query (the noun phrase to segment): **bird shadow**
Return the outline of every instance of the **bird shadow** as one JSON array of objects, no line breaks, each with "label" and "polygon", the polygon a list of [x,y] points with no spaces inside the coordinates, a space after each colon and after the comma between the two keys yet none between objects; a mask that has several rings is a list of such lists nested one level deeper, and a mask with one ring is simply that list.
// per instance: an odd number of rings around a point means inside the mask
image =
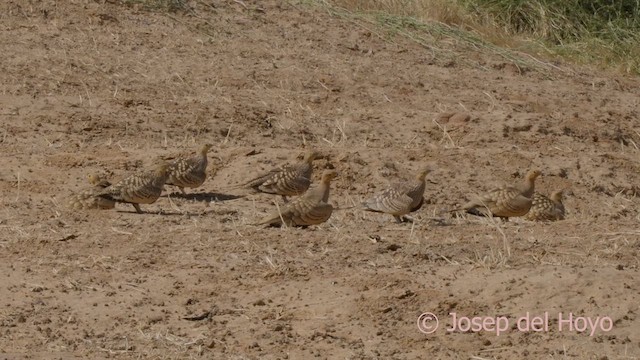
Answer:
[{"label": "bird shadow", "polygon": [[174,192],[163,196],[165,197],[178,198],[187,200],[191,200],[205,202],[215,202],[233,200],[245,197],[243,195],[237,195],[217,193],[213,192],[197,193],[193,193],[183,194],[178,192]]},{"label": "bird shadow", "polygon": [[157,211],[147,211],[143,210],[141,214],[135,211],[117,210],[118,213],[123,213],[144,216],[149,215],[172,216],[194,216],[201,215],[201,213],[180,212],[172,211],[167,211],[163,210]]},{"label": "bird shadow", "polygon": [[143,210],[143,212],[139,213],[135,211],[128,211],[118,210],[117,213],[124,213],[143,216],[151,215],[166,216],[186,216],[190,217],[207,215],[213,213],[218,213],[214,210],[209,210],[197,212],[181,211],[168,211],[164,210],[154,211],[147,211]]},{"label": "bird shadow", "polygon": [[434,226],[440,226],[444,227],[453,226],[454,224],[450,221],[444,218],[440,217],[430,217],[425,219],[428,224]]}]

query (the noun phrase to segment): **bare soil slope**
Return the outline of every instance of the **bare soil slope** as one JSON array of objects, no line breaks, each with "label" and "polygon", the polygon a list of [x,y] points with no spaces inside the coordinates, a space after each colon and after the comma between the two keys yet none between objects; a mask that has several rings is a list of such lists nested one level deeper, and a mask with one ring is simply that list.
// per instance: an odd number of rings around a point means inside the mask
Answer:
[{"label": "bare soil slope", "polygon": [[[638,108],[640,81],[562,65],[517,66],[502,57],[443,37],[423,45],[353,18],[333,15],[321,7],[276,0],[193,2],[190,9],[167,14],[111,1],[25,1],[0,1],[0,352],[3,358],[45,358],[388,359],[630,359],[640,358],[639,187],[640,180]],[[66,197],[89,186],[85,175],[103,172],[113,181],[152,163],[156,158],[194,151],[205,142],[215,143],[209,180],[189,196],[164,196],[139,216],[128,204],[111,211],[72,212],[64,207]],[[266,229],[250,225],[274,208],[274,197],[262,194],[233,199],[245,192],[229,188],[259,171],[291,161],[311,146],[326,154],[316,162],[315,182],[323,168],[336,168],[340,174],[333,185],[331,201],[345,210],[336,211],[328,223],[307,229]],[[515,182],[534,166],[544,171],[536,186],[544,193],[568,187],[568,219],[557,223],[503,222],[440,213],[493,186]],[[436,170],[428,176],[425,206],[415,214],[415,224],[396,224],[391,217],[348,208],[400,178],[410,177],[427,163]],[[499,336],[489,331],[447,332],[451,312],[463,316],[504,316],[510,318],[510,329]],[[613,329],[582,332],[558,329],[559,313],[588,318],[611,317]],[[515,319],[549,313],[548,330],[519,332]],[[440,316],[440,328],[430,336],[419,331],[416,321],[424,311]],[[448,112],[469,112],[469,121],[446,120],[438,115]]]}]

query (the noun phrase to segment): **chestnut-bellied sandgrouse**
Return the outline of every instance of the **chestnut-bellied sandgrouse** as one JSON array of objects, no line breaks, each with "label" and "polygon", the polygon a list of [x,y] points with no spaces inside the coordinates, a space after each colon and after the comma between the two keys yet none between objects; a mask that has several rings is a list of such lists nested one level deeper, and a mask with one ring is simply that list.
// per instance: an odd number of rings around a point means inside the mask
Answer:
[{"label": "chestnut-bellied sandgrouse", "polygon": [[150,204],[155,202],[160,196],[164,185],[168,178],[170,170],[170,165],[164,161],[153,169],[131,175],[112,185],[106,188],[101,192],[98,195],[106,199],[122,203],[131,203],[138,213],[142,213],[139,204]]},{"label": "chestnut-bellied sandgrouse", "polygon": [[240,185],[240,187],[248,187],[260,192],[272,194],[281,195],[286,202],[288,196],[294,196],[303,194],[309,187],[311,183],[313,168],[313,161],[320,155],[315,151],[311,150],[306,152],[303,160],[297,163],[283,166],[260,175],[245,183]]},{"label": "chestnut-bellied sandgrouse", "polygon": [[319,186],[309,190],[299,197],[286,204],[268,216],[259,221],[257,225],[262,225],[279,226],[283,224],[290,226],[299,226],[303,227],[320,224],[328,220],[332,214],[333,206],[328,203],[331,180],[338,175],[334,170],[326,170],[323,175]]},{"label": "chestnut-bellied sandgrouse", "polygon": [[379,194],[363,203],[363,209],[367,211],[386,213],[392,215],[397,222],[412,221],[406,215],[421,208],[424,201],[424,193],[426,186],[425,177],[432,170],[425,168],[419,172],[415,178],[411,180],[396,183],[392,183],[389,187]]},{"label": "chestnut-bellied sandgrouse", "polygon": [[502,218],[517,217],[524,216],[531,208],[535,185],[536,178],[542,174],[539,170],[530,170],[526,175],[523,182],[519,185],[499,187],[490,191],[467,203],[460,208],[452,211],[458,211],[463,210],[471,214],[479,216],[492,216]]},{"label": "chestnut-bellied sandgrouse", "polygon": [[563,196],[562,190],[553,192],[549,197],[537,192],[533,195],[532,205],[528,213],[523,217],[527,220],[536,221],[550,221],[563,220],[565,217],[565,208],[562,202]]},{"label": "chestnut-bellied sandgrouse", "polygon": [[207,175],[206,172],[208,163],[207,154],[209,150],[213,145],[209,144],[204,144],[196,155],[189,157],[180,157],[170,162],[169,176],[165,185],[170,185],[177,186],[184,195],[185,193],[184,188],[196,188],[202,185],[206,179]]},{"label": "chestnut-bellied sandgrouse", "polygon": [[88,174],[88,181],[93,187],[72,195],[67,200],[67,204],[69,208],[77,210],[90,209],[113,209],[115,206],[115,202],[97,195],[107,187],[111,185],[108,181],[104,180],[97,174]]}]

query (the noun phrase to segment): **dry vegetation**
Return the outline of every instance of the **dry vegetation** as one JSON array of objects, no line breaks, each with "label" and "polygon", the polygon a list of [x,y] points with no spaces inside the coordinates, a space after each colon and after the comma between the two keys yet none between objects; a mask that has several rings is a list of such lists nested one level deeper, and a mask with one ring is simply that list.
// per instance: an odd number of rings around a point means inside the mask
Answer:
[{"label": "dry vegetation", "polygon": [[506,47],[547,59],[562,59],[582,64],[589,64],[633,74],[640,74],[640,7],[637,1],[629,0],[613,2],[601,0],[570,0],[564,1],[542,0],[525,1],[507,0],[461,0],[453,1],[431,0],[411,0],[407,1],[389,0],[323,0],[326,6],[337,6],[349,11],[368,14],[385,23],[380,17],[403,17],[405,23],[419,22],[430,27],[437,22],[463,30],[500,47]]}]

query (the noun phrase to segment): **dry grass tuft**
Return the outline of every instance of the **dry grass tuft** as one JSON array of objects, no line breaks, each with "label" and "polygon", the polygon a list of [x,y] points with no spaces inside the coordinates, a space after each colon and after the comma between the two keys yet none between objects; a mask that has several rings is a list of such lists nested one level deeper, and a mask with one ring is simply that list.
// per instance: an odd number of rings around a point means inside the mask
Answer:
[{"label": "dry grass tuft", "polygon": [[[484,47],[504,47],[526,52],[537,57],[560,58],[583,64],[592,64],[629,73],[640,74],[639,46],[640,6],[636,1],[626,0],[614,3],[598,0],[583,1],[569,0],[560,2],[547,0],[520,1],[506,0],[461,0],[455,1],[431,0],[319,0],[324,5],[338,7],[352,12],[372,14],[385,25],[392,25],[405,35],[415,39],[415,27],[426,27],[443,35],[466,42],[476,43]],[[495,52],[505,56],[504,51],[493,48]]]},{"label": "dry grass tuft", "polygon": [[[468,16],[464,16],[460,6],[443,1],[435,0],[417,0],[406,2],[390,0],[365,1],[355,0],[315,0],[332,15],[347,19],[368,30],[380,37],[392,42],[394,36],[403,36],[419,44],[429,51],[435,58],[467,63],[472,66],[477,66],[469,60],[458,56],[460,48],[499,55],[507,61],[515,64],[519,67],[543,70],[563,70],[552,64],[542,61],[529,54],[523,54],[510,50],[505,47],[515,40],[515,36],[500,35],[505,32],[495,28],[481,32],[481,27]],[[450,43],[455,42],[456,48],[452,49]],[[442,38],[448,40],[440,46]],[[479,28],[472,28],[474,24]]]}]

